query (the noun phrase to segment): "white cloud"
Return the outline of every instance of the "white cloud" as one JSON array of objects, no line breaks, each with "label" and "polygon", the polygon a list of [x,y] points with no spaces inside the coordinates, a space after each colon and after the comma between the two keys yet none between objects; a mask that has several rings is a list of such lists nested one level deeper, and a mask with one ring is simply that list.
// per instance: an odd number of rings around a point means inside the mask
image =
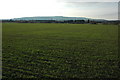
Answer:
[{"label": "white cloud", "polygon": [[0,16],[1,14],[0,18],[12,18],[17,17],[32,16],[44,16],[42,15],[47,16],[57,15],[58,13],[58,11],[62,5],[62,4],[57,3],[56,0],[4,0],[1,2],[0,9],[1,11]]}]

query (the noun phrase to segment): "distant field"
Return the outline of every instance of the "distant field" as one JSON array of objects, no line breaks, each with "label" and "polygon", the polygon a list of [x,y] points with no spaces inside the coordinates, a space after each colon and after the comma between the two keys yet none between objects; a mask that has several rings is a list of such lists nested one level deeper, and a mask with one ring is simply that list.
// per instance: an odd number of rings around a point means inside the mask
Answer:
[{"label": "distant field", "polygon": [[90,24],[56,24],[24,23],[3,23],[3,78],[97,78],[95,77],[104,78],[114,78],[118,77],[118,75],[119,69],[117,65],[118,61],[118,45],[117,41],[118,33],[118,29],[117,25],[102,25],[98,24],[94,25]]}]

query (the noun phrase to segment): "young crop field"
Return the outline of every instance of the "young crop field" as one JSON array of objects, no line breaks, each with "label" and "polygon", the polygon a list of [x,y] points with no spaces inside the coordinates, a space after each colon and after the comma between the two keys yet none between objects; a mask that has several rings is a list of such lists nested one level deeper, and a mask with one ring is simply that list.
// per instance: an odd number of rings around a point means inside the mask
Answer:
[{"label": "young crop field", "polygon": [[118,60],[118,27],[117,25],[113,25],[91,24],[58,24],[50,23],[52,24],[46,23],[48,24],[40,23],[3,23],[3,29],[2,34],[3,32],[2,53],[2,59],[3,65],[2,63],[3,73],[3,78],[56,78],[62,78],[60,79],[69,78],[117,78],[119,73]]}]

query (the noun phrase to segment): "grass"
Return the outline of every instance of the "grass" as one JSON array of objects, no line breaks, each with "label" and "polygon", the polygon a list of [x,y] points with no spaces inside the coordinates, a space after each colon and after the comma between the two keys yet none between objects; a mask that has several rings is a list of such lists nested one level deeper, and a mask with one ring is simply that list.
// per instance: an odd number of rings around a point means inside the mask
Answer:
[{"label": "grass", "polygon": [[117,42],[118,34],[118,29],[117,25],[104,25],[98,24],[100,25],[84,24],[59,24],[27,23],[3,23],[3,78],[59,78],[63,79],[64,78],[114,78],[118,77],[119,69],[117,64],[118,62],[118,40]]}]

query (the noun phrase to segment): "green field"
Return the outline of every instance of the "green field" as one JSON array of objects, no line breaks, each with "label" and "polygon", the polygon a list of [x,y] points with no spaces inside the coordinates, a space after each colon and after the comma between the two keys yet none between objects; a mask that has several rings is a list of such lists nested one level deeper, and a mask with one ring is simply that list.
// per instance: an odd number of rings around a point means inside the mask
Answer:
[{"label": "green field", "polygon": [[118,27],[117,25],[87,24],[58,24],[30,23],[3,23],[3,50],[2,54],[3,58],[3,78],[62,78],[99,78],[114,78],[118,77],[119,69],[117,65],[118,61]]}]

